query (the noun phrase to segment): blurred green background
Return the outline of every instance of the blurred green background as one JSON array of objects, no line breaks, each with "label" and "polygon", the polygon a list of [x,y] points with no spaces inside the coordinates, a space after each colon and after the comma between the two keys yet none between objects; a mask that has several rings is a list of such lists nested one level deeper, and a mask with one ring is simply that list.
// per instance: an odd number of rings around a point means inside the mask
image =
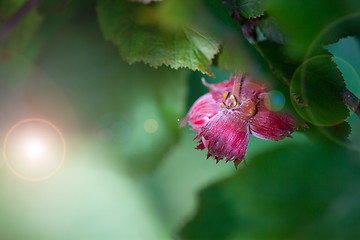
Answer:
[{"label": "blurred green background", "polygon": [[[117,47],[104,39],[95,10],[95,1],[72,1],[64,9],[54,3],[42,7],[50,13],[44,19],[38,18],[41,25],[31,41],[10,58],[0,64],[0,138],[4,139],[10,128],[20,120],[34,117],[46,119],[58,127],[66,140],[66,158],[60,169],[44,181],[30,181],[18,177],[8,168],[3,156],[0,160],[0,240],[46,240],[65,239],[84,240],[99,239],[114,240],[221,239],[360,239],[360,120],[354,113],[348,120],[351,126],[350,142],[338,139],[326,128],[311,127],[307,130],[293,133],[293,137],[277,142],[261,140],[251,136],[246,161],[237,171],[231,163],[216,163],[213,159],[206,160],[206,153],[195,149],[194,134],[188,127],[179,129],[179,123],[193,102],[207,90],[199,82],[203,74],[186,69],[175,70],[165,66],[154,69],[142,63],[128,64],[120,57]],[[344,77],[348,88],[355,93],[359,94],[360,50],[358,37],[348,37],[327,46]],[[211,66],[216,79],[205,76],[210,83],[228,79],[231,71]],[[49,175],[61,161],[61,143],[57,142],[54,165],[49,166],[49,171],[41,174]],[[22,176],[38,177],[31,172],[21,172]],[[273,11],[282,11],[281,7],[274,9],[281,1],[274,1]],[[286,105],[290,106],[289,97],[285,96]],[[308,38],[299,40],[302,46]]]}]

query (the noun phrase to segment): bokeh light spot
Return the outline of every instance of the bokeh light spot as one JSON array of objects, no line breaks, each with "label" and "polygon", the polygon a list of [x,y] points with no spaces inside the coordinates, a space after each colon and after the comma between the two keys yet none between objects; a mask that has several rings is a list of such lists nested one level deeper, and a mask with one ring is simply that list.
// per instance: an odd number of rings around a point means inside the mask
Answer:
[{"label": "bokeh light spot", "polygon": [[273,90],[269,92],[265,99],[265,105],[269,110],[274,111],[280,111],[284,108],[285,104],[285,98],[282,92],[275,90]]},{"label": "bokeh light spot", "polygon": [[149,133],[153,133],[157,131],[158,130],[158,126],[159,126],[156,120],[152,119],[147,119],[144,124],[144,128],[145,132]]},{"label": "bokeh light spot", "polygon": [[25,146],[25,154],[31,159],[37,159],[41,157],[45,154],[45,149],[46,147],[43,141],[36,139],[32,139],[28,141],[27,142]]},{"label": "bokeh light spot", "polygon": [[18,177],[30,181],[41,181],[49,178],[55,174],[61,167],[65,159],[66,147],[64,137],[58,128],[52,123],[44,119],[38,118],[29,118],[21,121],[12,126],[6,135],[3,144],[3,156],[5,163],[12,173],[13,173]]}]

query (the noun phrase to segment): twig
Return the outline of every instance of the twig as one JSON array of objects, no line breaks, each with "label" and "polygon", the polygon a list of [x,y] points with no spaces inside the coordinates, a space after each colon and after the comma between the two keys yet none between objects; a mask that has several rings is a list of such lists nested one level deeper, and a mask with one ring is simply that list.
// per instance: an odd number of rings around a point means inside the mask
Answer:
[{"label": "twig", "polygon": [[360,100],[351,92],[347,89],[343,91],[343,97],[344,101],[355,114],[360,118]]},{"label": "twig", "polygon": [[27,14],[30,11],[38,4],[43,0],[29,0],[23,4],[18,10],[18,11],[11,16],[0,28],[0,44],[2,44],[8,37],[13,29],[15,28],[19,21],[23,19]]}]

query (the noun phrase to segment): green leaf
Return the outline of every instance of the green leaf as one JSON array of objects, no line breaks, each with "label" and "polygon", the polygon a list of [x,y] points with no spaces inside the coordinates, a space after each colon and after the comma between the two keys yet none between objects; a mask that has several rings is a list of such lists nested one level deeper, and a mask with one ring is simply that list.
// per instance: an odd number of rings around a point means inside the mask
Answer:
[{"label": "green leaf", "polygon": [[[346,88],[351,92],[357,97],[360,97],[360,76],[359,78],[360,70],[360,45],[357,37],[348,37],[340,39],[337,43],[326,46],[326,48],[335,56],[331,59],[337,64],[338,69],[341,71],[346,84]],[[351,133],[349,138],[355,146],[359,144],[359,129],[360,125],[358,120],[358,116],[351,111],[352,116],[347,120],[351,126]]]},{"label": "green leaf", "polygon": [[141,4],[126,1],[106,0],[99,0],[97,7],[97,11],[101,28],[103,31],[105,39],[110,40],[118,47],[121,56],[130,64],[141,61],[155,68],[161,65],[166,65],[176,69],[181,67],[185,67],[205,73],[212,74],[209,68],[213,58],[217,53],[219,49],[219,42],[214,38],[195,28],[184,26],[174,26],[172,29],[165,25],[157,22],[156,11],[156,6],[161,3],[145,6]]},{"label": "green leaf", "polygon": [[182,229],[181,236],[185,239],[225,239],[245,239],[249,240],[262,239],[276,240],[291,239],[345,239],[347,240],[360,238],[360,232],[358,228],[360,209],[357,203],[360,195],[360,190],[356,187],[360,179],[357,173],[360,169],[357,163],[353,161],[360,155],[354,152],[350,152],[336,145],[330,144],[326,146],[316,144],[316,142],[305,142],[280,146],[259,154],[244,168],[239,171],[236,175],[206,189],[200,195],[200,207],[196,216]]},{"label": "green leaf", "polygon": [[[36,9],[32,9],[23,19],[18,22],[18,24],[12,31],[8,37],[4,42],[0,44],[0,63],[7,60],[21,51],[27,46],[32,39],[40,24],[44,17],[38,13]],[[0,0],[0,26],[8,20],[22,5],[27,0]]]},{"label": "green leaf", "polygon": [[236,6],[239,11],[241,14],[243,16],[248,19],[252,18],[256,18],[262,16],[266,10],[263,0],[236,0]]},{"label": "green leaf", "polygon": [[360,76],[359,78],[360,70],[360,46],[359,42],[356,37],[348,37],[346,38],[340,39],[337,43],[326,46],[326,48],[335,56],[331,59],[337,64],[338,69],[341,71],[346,84],[347,89],[349,90],[358,97],[360,97]]},{"label": "green leaf", "polygon": [[336,64],[331,59],[332,55],[321,55],[307,60],[298,68],[293,77],[290,87],[290,92],[293,96],[292,101],[294,107],[300,116],[313,124],[321,126],[332,126],[341,123],[349,117],[349,111],[343,100],[343,92],[345,89],[345,84],[340,71],[337,68]]}]

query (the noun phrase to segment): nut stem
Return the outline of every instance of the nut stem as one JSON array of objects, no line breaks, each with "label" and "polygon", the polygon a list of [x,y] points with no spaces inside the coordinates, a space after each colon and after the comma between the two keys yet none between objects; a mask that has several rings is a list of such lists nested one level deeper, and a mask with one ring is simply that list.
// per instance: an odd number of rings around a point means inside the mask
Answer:
[{"label": "nut stem", "polygon": [[245,77],[245,75],[244,75],[239,72],[237,72],[235,76],[235,80],[233,90],[233,94],[237,101],[240,103],[240,99],[242,87]]}]

